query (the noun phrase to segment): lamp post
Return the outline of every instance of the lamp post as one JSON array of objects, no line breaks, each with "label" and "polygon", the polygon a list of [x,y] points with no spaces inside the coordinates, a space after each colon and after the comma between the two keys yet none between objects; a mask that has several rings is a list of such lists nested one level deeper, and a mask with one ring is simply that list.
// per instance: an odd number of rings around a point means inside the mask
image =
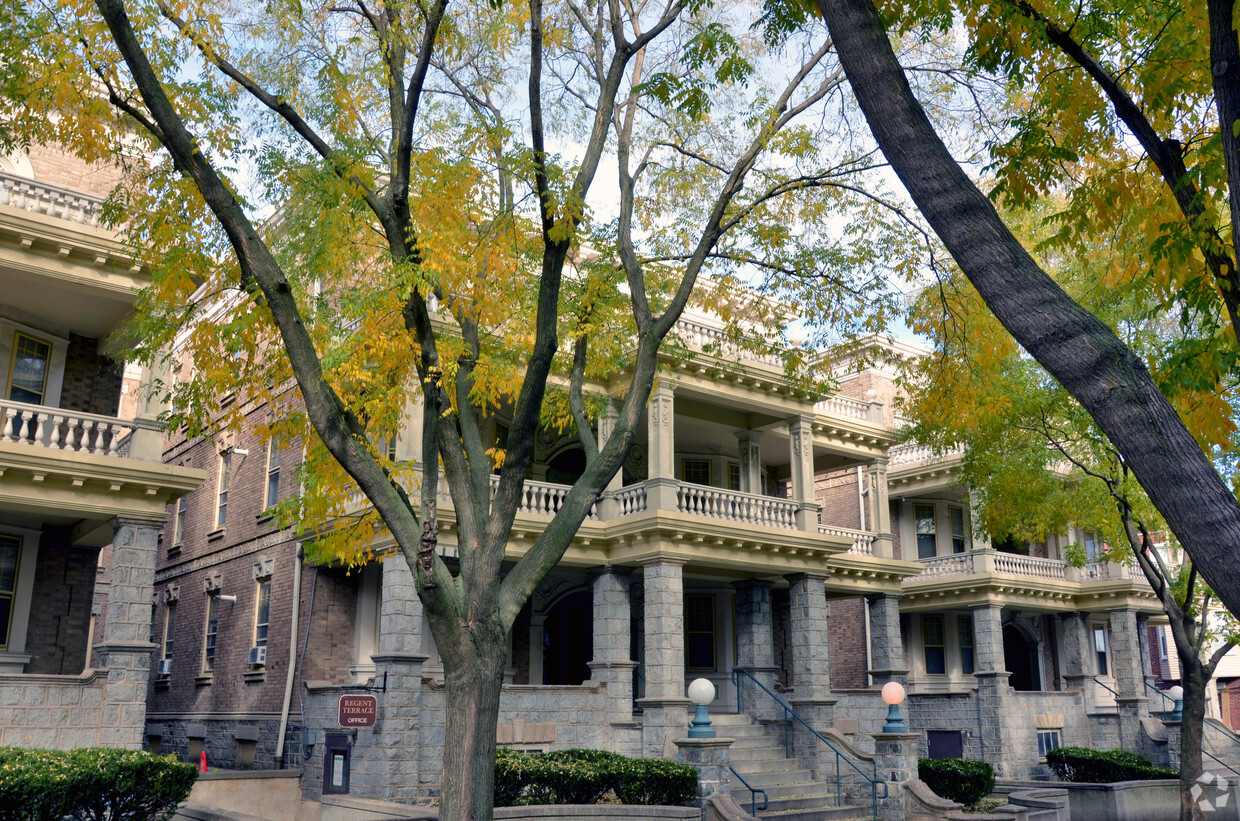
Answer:
[{"label": "lamp post", "polygon": [[714,700],[716,693],[713,683],[705,678],[698,678],[689,684],[687,694],[690,701],[696,705],[695,715],[689,726],[688,738],[697,739],[716,738],[716,732],[711,723],[706,707]]},{"label": "lamp post", "polygon": [[909,729],[900,712],[899,706],[905,699],[905,689],[899,682],[891,681],[883,685],[881,692],[882,699],[888,706],[888,712],[885,724],[883,728],[883,733],[907,733]]},{"label": "lamp post", "polygon": [[1177,685],[1170,688],[1167,692],[1168,695],[1174,702],[1170,720],[1175,721],[1182,721],[1183,717],[1183,696],[1184,692],[1183,687]]}]

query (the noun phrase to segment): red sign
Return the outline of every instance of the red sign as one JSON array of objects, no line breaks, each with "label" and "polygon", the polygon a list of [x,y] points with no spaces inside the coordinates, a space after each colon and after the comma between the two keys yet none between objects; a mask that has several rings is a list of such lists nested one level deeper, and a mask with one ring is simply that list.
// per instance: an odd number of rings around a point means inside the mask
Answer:
[{"label": "red sign", "polygon": [[378,704],[377,697],[372,695],[345,694],[340,697],[338,709],[338,722],[341,727],[373,727],[377,722]]}]

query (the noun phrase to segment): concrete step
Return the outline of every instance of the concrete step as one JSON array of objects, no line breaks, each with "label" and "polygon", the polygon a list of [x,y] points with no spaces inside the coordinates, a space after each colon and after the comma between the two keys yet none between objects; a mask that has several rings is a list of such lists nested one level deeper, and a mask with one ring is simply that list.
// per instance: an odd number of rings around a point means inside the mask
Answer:
[{"label": "concrete step", "polygon": [[778,742],[764,735],[756,736],[737,737],[734,744],[729,748],[730,752],[739,749],[757,749],[766,748],[777,749],[782,753],[784,747],[782,740]]},{"label": "concrete step", "polygon": [[[839,807],[824,807],[813,809],[796,809],[777,811],[768,808],[768,811],[759,811],[759,817],[765,821],[770,818],[779,821],[868,821],[872,818],[870,807],[851,806],[847,805]],[[745,809],[750,805],[744,804]]]},{"label": "concrete step", "polygon": [[[791,784],[802,784],[810,781],[810,770],[783,770],[768,772],[747,772],[742,769],[736,768],[746,781],[754,787],[767,788],[774,785]],[[738,785],[735,789],[742,789]]]},{"label": "concrete step", "polygon": [[750,774],[769,773],[778,773],[785,774],[795,772],[799,766],[798,762],[780,757],[765,759],[759,759],[742,762],[732,761],[730,765],[749,780]]},{"label": "concrete step", "polygon": [[[778,800],[805,798],[816,798],[819,804],[826,803],[834,803],[834,792],[829,790],[825,784],[810,782],[800,782],[771,785],[761,788],[766,792],[768,800],[773,804]],[[750,794],[748,789],[734,785],[732,792],[733,798],[739,802],[743,799],[748,800]]]},{"label": "concrete step", "polygon": [[742,764],[747,765],[752,762],[776,759],[788,761],[790,766],[796,766],[796,762],[785,759],[782,748],[768,747],[748,749],[729,750],[729,756],[731,764],[736,767],[738,771],[745,772]]}]

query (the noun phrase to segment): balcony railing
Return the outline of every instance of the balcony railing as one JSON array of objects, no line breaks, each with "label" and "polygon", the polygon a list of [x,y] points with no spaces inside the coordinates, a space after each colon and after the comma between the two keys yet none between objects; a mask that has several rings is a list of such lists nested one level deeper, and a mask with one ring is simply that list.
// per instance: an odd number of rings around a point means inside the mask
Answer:
[{"label": "balcony railing", "polygon": [[681,512],[741,523],[781,528],[796,529],[797,503],[788,500],[682,482],[677,486],[677,508]]},{"label": "balcony railing", "polygon": [[974,553],[964,553],[933,557],[920,560],[924,566],[923,572],[916,578],[927,578],[953,576],[970,575],[974,573]]},{"label": "balcony railing", "polygon": [[[1061,582],[1070,580],[1067,563],[1062,560],[1020,555],[986,549],[923,559],[919,560],[925,568],[918,578],[927,578],[970,575],[977,573],[992,572],[1006,576],[1014,576]],[[1096,576],[1086,576],[1083,578],[1096,578]]]},{"label": "balcony railing", "polygon": [[0,205],[7,205],[33,213],[42,214],[92,226],[98,226],[103,200],[102,198],[7,173],[0,171]]},{"label": "balcony railing", "polygon": [[621,516],[639,513],[647,510],[647,489],[643,482],[625,487],[616,492],[615,497]]},{"label": "balcony railing", "polygon": [[964,448],[958,447],[942,452],[937,451],[931,446],[914,443],[907,443],[893,447],[889,451],[889,467],[894,468],[905,465],[931,462],[961,456]]},{"label": "balcony railing", "polygon": [[995,571],[1006,575],[1022,576],[1057,581],[1066,581],[1066,563],[1060,560],[1026,556],[995,551],[993,555]]},{"label": "balcony railing", "polygon": [[819,533],[827,535],[843,537],[852,540],[852,546],[847,552],[853,554],[869,556],[874,556],[874,533],[818,524]]},{"label": "balcony railing", "polygon": [[[517,513],[553,516],[558,512],[572,486],[526,479],[524,483]],[[440,480],[437,497],[440,502],[453,502],[450,487],[445,478]],[[491,475],[489,484],[492,498],[500,482],[500,475]],[[597,519],[597,506],[592,506],[586,517],[587,521]]]},{"label": "balcony railing", "polygon": [[734,340],[729,338],[723,329],[694,320],[681,318],[674,327],[674,332],[688,347],[709,350],[716,355],[726,358],[732,358],[757,362],[782,369],[784,365],[784,357],[776,350],[760,352],[745,349]]},{"label": "balcony railing", "polygon": [[1111,581],[1128,580],[1147,581],[1140,567],[1134,565],[1093,561],[1085,564],[1081,569],[1082,580]]},{"label": "balcony railing", "polygon": [[832,416],[856,419],[881,425],[881,406],[867,402],[833,394],[815,403],[815,411]]},{"label": "balcony railing", "polygon": [[136,421],[36,405],[0,400],[0,441],[22,443],[50,449],[119,457],[128,457],[130,434],[139,427],[157,430],[158,426],[142,424]]}]

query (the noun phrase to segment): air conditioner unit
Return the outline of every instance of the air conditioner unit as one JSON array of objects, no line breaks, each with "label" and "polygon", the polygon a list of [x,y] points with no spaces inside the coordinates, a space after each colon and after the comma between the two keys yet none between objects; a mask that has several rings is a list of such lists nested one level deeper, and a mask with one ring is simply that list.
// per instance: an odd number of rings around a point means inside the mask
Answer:
[{"label": "air conditioner unit", "polygon": [[172,659],[170,658],[159,659],[157,663],[157,674],[161,676],[170,676],[172,669]]},{"label": "air conditioner unit", "polygon": [[256,646],[249,649],[249,664],[252,666],[265,666],[267,650],[267,646]]}]

